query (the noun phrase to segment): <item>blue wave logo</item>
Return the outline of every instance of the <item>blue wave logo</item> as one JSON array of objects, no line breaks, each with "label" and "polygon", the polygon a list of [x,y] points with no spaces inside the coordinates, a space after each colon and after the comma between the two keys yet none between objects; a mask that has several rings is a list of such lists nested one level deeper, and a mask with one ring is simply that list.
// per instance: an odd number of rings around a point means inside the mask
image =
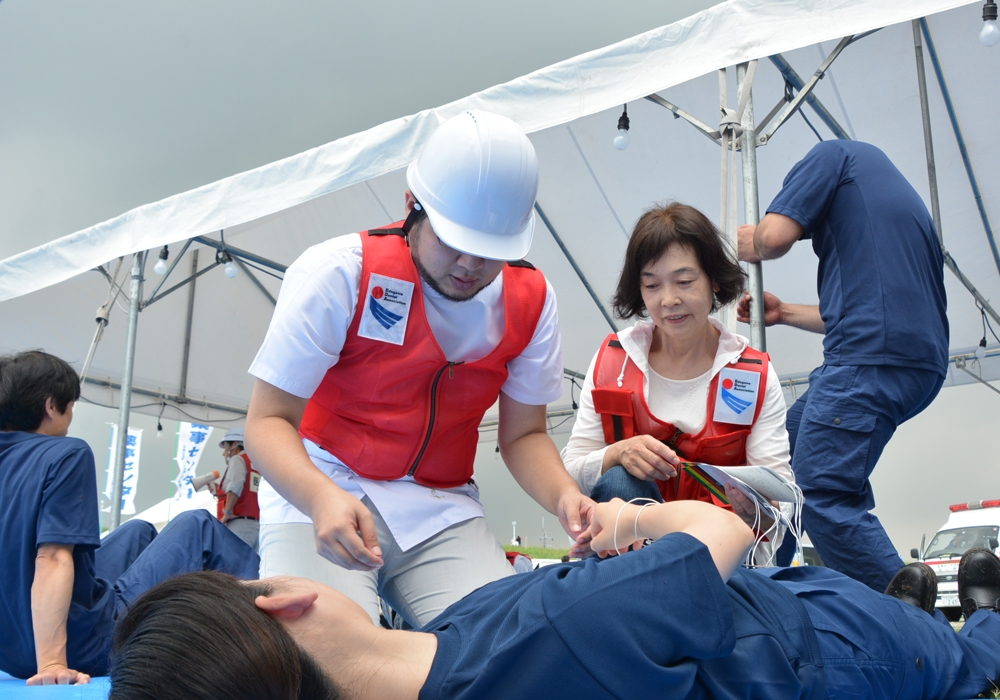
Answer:
[{"label": "blue wave logo", "polygon": [[370,297],[369,302],[369,309],[374,317],[384,328],[389,329],[404,317],[389,311],[381,305],[377,303],[374,297]]},{"label": "blue wave logo", "polygon": [[740,398],[724,388],[721,391],[722,401],[737,414],[743,413],[753,403]]}]

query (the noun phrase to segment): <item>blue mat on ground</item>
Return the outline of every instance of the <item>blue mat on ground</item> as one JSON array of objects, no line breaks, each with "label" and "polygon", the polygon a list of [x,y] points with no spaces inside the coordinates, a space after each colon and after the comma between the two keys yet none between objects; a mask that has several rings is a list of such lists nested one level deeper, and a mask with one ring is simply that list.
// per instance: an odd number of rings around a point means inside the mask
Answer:
[{"label": "blue mat on ground", "polygon": [[24,680],[12,679],[4,674],[0,673],[0,697],[4,700],[20,700],[24,699],[39,700],[106,700],[110,690],[110,684],[108,677],[101,677],[93,678],[90,684],[66,686],[26,686]]}]

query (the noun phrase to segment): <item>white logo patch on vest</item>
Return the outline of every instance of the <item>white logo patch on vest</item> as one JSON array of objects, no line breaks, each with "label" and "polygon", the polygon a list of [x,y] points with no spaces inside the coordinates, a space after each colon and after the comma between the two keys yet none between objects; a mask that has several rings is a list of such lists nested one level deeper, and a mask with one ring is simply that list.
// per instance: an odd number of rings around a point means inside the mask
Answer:
[{"label": "white logo patch on vest", "polygon": [[370,275],[368,289],[362,301],[364,308],[358,331],[360,337],[399,345],[403,345],[414,285],[413,283],[374,273]]},{"label": "white logo patch on vest", "polygon": [[258,493],[261,480],[261,475],[258,473],[251,472],[250,478],[250,482],[249,486],[252,493]]},{"label": "white logo patch on vest", "polygon": [[727,367],[721,370],[719,377],[713,420],[717,422],[739,425],[752,425],[756,408],[761,374],[756,372],[734,369]]}]

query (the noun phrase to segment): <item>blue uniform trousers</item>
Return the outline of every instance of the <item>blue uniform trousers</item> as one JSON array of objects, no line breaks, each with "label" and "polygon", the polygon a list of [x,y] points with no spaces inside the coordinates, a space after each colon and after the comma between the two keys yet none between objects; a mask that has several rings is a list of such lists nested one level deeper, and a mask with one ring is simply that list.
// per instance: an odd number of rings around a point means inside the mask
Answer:
[{"label": "blue uniform trousers", "polygon": [[664,502],[655,481],[646,481],[632,475],[622,465],[616,465],[605,472],[594,486],[590,496],[596,502],[608,502],[616,497],[628,502],[637,498],[654,500],[658,502]]},{"label": "blue uniform trousers", "polygon": [[157,535],[155,528],[147,521],[129,520],[104,539],[95,554],[95,574],[115,587],[116,595],[116,616],[141,594],[158,583],[177,574],[205,570],[216,570],[226,572],[242,579],[258,579],[259,557],[253,550],[204,509],[180,513]]},{"label": "blue uniform trousers", "polygon": [[797,567],[790,569],[762,569],[758,571],[778,582],[801,602],[815,631],[826,679],[826,696],[830,698],[972,698],[989,686],[989,679],[1000,677],[1000,614],[984,610],[974,614],[957,635],[943,618],[936,619],[916,607],[874,592],[824,567]]},{"label": "blue uniform trousers", "polygon": [[944,378],[932,371],[891,366],[846,366],[823,365],[811,373],[808,389],[788,411],[786,423],[792,448],[792,469],[805,497],[803,524],[814,546],[827,565],[881,592],[903,564],[895,548],[876,517],[869,512],[876,504],[868,479],[884,448],[898,425],[922,411],[936,397]]}]

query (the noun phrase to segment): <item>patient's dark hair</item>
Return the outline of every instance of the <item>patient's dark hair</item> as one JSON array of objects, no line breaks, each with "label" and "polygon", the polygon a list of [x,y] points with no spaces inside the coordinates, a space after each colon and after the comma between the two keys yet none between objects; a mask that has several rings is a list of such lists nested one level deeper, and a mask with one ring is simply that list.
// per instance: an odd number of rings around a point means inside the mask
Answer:
[{"label": "patient's dark hair", "polygon": [[108,700],[289,700],[302,699],[335,700],[341,695],[313,660],[274,618],[255,606],[256,596],[273,594],[271,586],[261,582],[242,583],[227,574],[207,571],[183,574],[159,584],[140,596],[118,623],[114,634],[110,670],[111,691]]},{"label": "patient's dark hair", "polygon": [[735,259],[719,231],[703,213],[693,207],[675,202],[667,205],[658,205],[644,212],[635,225],[626,250],[625,259],[612,304],[618,318],[644,317],[647,313],[641,294],[641,275],[646,266],[657,261],[672,245],[680,245],[694,252],[703,271],[720,290],[714,293],[713,311],[736,300],[744,289],[746,275]]},{"label": "patient's dark hair", "polygon": [[63,414],[70,403],[80,399],[80,379],[71,366],[59,358],[41,351],[33,350],[0,358],[0,431],[36,431],[40,426],[45,414],[45,401],[51,396],[58,411]]}]

